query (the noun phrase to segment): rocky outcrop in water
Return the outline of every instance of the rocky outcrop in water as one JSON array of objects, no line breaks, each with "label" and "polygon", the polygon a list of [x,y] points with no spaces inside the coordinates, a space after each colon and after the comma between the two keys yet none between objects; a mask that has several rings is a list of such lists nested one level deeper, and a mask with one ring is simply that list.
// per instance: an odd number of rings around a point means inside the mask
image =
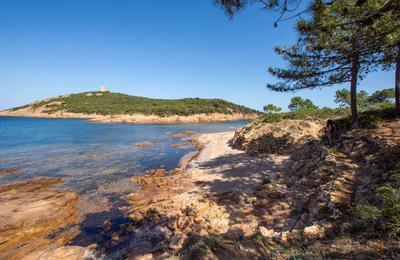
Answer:
[{"label": "rocky outcrop in water", "polygon": [[10,169],[0,169],[0,175],[7,175],[16,174],[22,171],[22,169],[18,168],[14,168]]}]

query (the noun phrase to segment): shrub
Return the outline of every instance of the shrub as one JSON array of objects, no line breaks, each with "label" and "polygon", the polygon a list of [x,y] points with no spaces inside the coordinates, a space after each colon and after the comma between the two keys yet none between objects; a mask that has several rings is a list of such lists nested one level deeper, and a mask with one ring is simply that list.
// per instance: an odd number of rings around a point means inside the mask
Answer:
[{"label": "shrub", "polygon": [[360,117],[359,118],[359,127],[368,129],[372,129],[377,128],[379,120],[378,116],[375,115],[371,113],[362,113]]},{"label": "shrub", "polygon": [[400,234],[400,174],[396,173],[391,175],[388,182],[378,187],[375,191],[375,195],[377,199],[375,205],[366,203],[358,204],[352,208],[352,214],[354,217],[354,223],[355,227],[370,230],[374,230],[377,226],[378,221],[381,225],[381,228],[392,233]]},{"label": "shrub", "polygon": [[267,246],[269,242],[269,239],[258,233],[254,236],[254,238],[255,240],[260,242],[264,245]]},{"label": "shrub", "polygon": [[197,236],[191,236],[185,244],[185,248],[186,254],[187,259],[194,259],[196,258],[201,259],[201,257],[206,256],[209,250],[208,246],[203,239]]},{"label": "shrub", "polygon": [[336,147],[332,147],[328,149],[328,152],[331,154],[337,154],[338,152]]},{"label": "shrub", "polygon": [[397,189],[399,189],[400,187],[400,173],[394,173],[390,176],[389,180],[391,184],[391,186]]},{"label": "shrub", "polygon": [[380,199],[382,212],[385,219],[386,227],[389,231],[396,233],[400,233],[400,194],[399,190],[393,187],[389,184],[385,184],[377,189],[377,197]]},{"label": "shrub", "polygon": [[389,170],[395,170],[400,168],[400,145],[397,145],[391,148],[386,151],[385,152],[385,158],[383,163],[384,163],[386,169]]},{"label": "shrub", "polygon": [[381,211],[377,208],[370,204],[365,203],[361,204],[357,204],[357,205],[353,207],[351,211],[354,217],[354,223],[357,228],[360,228],[373,229],[381,216]]}]

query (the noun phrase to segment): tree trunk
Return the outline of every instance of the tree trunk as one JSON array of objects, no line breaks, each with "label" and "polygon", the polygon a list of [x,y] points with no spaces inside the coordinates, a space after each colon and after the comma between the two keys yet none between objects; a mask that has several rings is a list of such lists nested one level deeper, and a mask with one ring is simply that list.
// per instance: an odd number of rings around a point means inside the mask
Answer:
[{"label": "tree trunk", "polygon": [[394,86],[395,92],[395,115],[396,117],[400,117],[400,43],[398,46],[398,54],[396,60],[395,80],[395,88]]},{"label": "tree trunk", "polygon": [[352,124],[352,128],[357,128],[358,126],[358,121],[357,100],[357,85],[358,75],[359,65],[358,58],[358,54],[354,54],[352,58],[351,82],[351,88],[350,92],[351,98],[350,97],[351,101],[350,107],[351,105]]}]

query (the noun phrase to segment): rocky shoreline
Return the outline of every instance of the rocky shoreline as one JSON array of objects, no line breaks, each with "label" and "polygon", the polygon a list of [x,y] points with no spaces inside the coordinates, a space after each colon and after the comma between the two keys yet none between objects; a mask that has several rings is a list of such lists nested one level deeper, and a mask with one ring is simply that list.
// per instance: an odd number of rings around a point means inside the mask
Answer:
[{"label": "rocky shoreline", "polygon": [[[399,143],[399,137],[389,134],[400,128],[399,122],[384,123],[376,130],[358,130],[341,136],[335,149],[324,145],[320,140],[319,131],[323,125],[318,121],[280,123],[280,131],[271,131],[271,125],[251,126],[240,129],[236,132],[225,132],[199,135],[190,141],[200,150],[186,158],[180,168],[170,171],[161,170],[147,171],[144,175],[131,178],[132,185],[138,185],[139,191],[124,196],[128,204],[121,208],[128,219],[121,224],[107,219],[100,228],[107,241],[83,247],[69,243],[74,235],[74,229],[64,229],[64,227],[78,225],[76,221],[76,195],[67,191],[53,191],[49,188],[61,180],[34,180],[30,182],[0,188],[0,231],[0,253],[5,246],[9,255],[14,249],[17,255],[28,254],[32,256],[57,256],[69,254],[77,259],[96,257],[138,259],[170,259],[178,256],[183,259],[261,259],[277,257],[284,259],[304,252],[301,245],[316,246],[321,254],[335,256],[343,252],[355,256],[363,256],[346,248],[347,244],[361,247],[357,239],[350,241],[337,238],[350,231],[352,219],[348,216],[355,199],[369,196],[366,188],[380,181],[377,177],[382,175],[381,162],[387,161],[388,152]],[[59,224],[37,229],[32,235],[19,237],[24,240],[22,250],[17,245],[22,241],[10,239],[17,233],[24,232],[24,226],[10,229],[14,224],[9,212],[19,212],[21,204],[25,205],[26,201],[10,205],[6,201],[21,199],[33,191],[35,195],[32,199],[35,205],[44,205],[57,198],[55,210],[64,216]],[[400,247],[397,241],[380,240],[380,247]],[[376,244],[376,240],[369,240],[362,250],[370,250]],[[50,217],[45,215],[36,224],[42,227]],[[38,236],[43,243],[37,245],[37,240],[28,240],[32,236]],[[63,242],[52,246],[48,244],[54,240]],[[21,215],[20,219],[25,219],[28,215]],[[233,149],[233,145],[243,150]],[[331,241],[324,244],[320,241]]]},{"label": "rocky shoreline", "polygon": [[6,110],[0,111],[0,116],[19,117],[48,118],[63,118],[86,119],[92,122],[101,123],[129,123],[152,124],[169,124],[192,123],[211,123],[244,120],[253,120],[259,116],[256,114],[242,114],[238,113],[228,114],[215,113],[207,114],[198,114],[186,116],[182,116],[176,115],[163,117],[155,115],[145,115],[141,114],[125,115],[102,115],[92,114],[72,113],[60,111],[52,113],[46,113],[40,109],[34,110],[26,108],[13,111],[14,110]]},{"label": "rocky shoreline", "polygon": [[62,183],[61,179],[54,178],[50,179],[46,178],[39,178],[33,180],[0,186],[0,259],[53,259],[69,257],[74,257],[77,259],[82,259],[91,255],[91,249],[73,246],[66,246],[78,233],[76,226],[78,224],[77,213],[78,196],[74,192],[57,190],[53,187]]}]

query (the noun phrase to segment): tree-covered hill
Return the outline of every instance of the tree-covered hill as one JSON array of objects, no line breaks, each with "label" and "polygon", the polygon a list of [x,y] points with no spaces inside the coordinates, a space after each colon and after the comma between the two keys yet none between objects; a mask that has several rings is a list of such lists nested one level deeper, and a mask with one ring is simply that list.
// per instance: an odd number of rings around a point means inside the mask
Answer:
[{"label": "tree-covered hill", "polygon": [[48,99],[24,106],[13,108],[14,111],[25,108],[30,108],[35,110],[40,109],[50,114],[59,111],[75,113],[110,115],[133,114],[155,115],[162,116],[178,115],[185,116],[204,113],[208,114],[213,113],[231,114],[236,113],[249,114],[260,113],[255,110],[220,99],[204,99],[196,98],[174,99],[155,99],[110,92],[87,92],[83,93],[60,96],[55,98]]}]

